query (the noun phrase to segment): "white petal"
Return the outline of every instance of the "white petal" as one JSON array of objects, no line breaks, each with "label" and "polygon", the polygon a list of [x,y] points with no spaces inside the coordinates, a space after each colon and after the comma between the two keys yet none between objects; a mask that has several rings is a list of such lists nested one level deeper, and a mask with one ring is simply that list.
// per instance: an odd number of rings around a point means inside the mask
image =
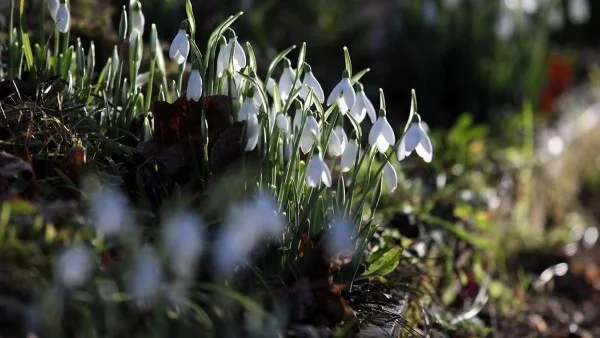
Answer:
[{"label": "white petal", "polygon": [[274,79],[273,78],[269,78],[267,81],[266,87],[267,93],[271,95],[272,98],[274,95],[274,88],[276,87],[276,83]]},{"label": "white petal", "polygon": [[388,193],[392,192],[396,189],[398,181],[397,174],[395,168],[389,163],[391,162],[386,162],[386,163],[383,168],[383,175],[385,183]]},{"label": "white petal", "polygon": [[388,144],[393,145],[395,142],[395,135],[393,130],[386,117],[382,115],[381,120],[382,118],[382,123],[381,132],[383,136],[388,143]]},{"label": "white petal", "polygon": [[52,18],[55,23],[57,22],[57,14],[60,4],[59,0],[49,0],[48,3],[48,9],[50,14]]},{"label": "white petal", "polygon": [[350,170],[355,164],[358,151],[358,144],[355,139],[351,139],[346,146],[343,154],[341,160],[341,166],[342,172],[346,172]]},{"label": "white petal", "polygon": [[338,98],[341,95],[343,86],[343,81],[340,81],[334,88],[330,94],[327,101],[327,105],[329,106],[333,104]]},{"label": "white petal", "polygon": [[186,97],[188,101],[192,100],[199,101],[202,93],[202,81],[201,76],[198,70],[193,70],[188,80],[188,85],[186,93]]},{"label": "white petal", "polygon": [[257,145],[260,132],[260,126],[258,122],[258,118],[256,114],[249,114],[246,125],[247,129],[248,141],[245,148],[246,151],[250,151],[254,149]]},{"label": "white petal", "polygon": [[[235,39],[234,46],[234,56],[233,54],[234,62],[234,68],[237,72],[238,71],[244,67],[246,66],[246,56],[244,51],[242,47],[237,39]],[[230,45],[232,43],[231,39],[230,41]]]},{"label": "white petal", "polygon": [[252,98],[247,97],[244,101],[238,113],[237,120],[239,122],[241,122],[245,120],[249,117],[249,115],[253,114],[257,115],[258,113],[256,107]]},{"label": "white petal", "polygon": [[362,93],[362,100],[364,105],[366,109],[366,111],[371,121],[371,123],[375,123],[377,116],[375,109],[373,105],[363,91]]},{"label": "white petal", "polygon": [[217,77],[222,77],[224,72],[227,68],[228,60],[230,53],[229,43],[226,43],[222,45],[221,45],[217,58]]},{"label": "white petal", "polygon": [[306,169],[306,182],[309,187],[316,187],[320,184],[322,175],[322,171],[321,160],[318,155],[314,155],[311,160],[310,160]]},{"label": "white petal", "polygon": [[370,131],[368,140],[370,145],[375,145],[377,141],[377,140],[380,136],[382,127],[382,120],[378,119],[372,126]]},{"label": "white petal", "polygon": [[322,88],[320,84],[313,74],[314,73],[310,72],[305,74],[302,88],[300,94],[301,97],[305,100],[307,99],[310,92],[308,88],[312,88],[313,91],[320,103],[324,103],[324,93]]},{"label": "white petal", "polygon": [[422,157],[425,162],[429,163],[432,159],[432,155],[433,151],[431,142],[429,137],[419,124],[420,134],[420,141],[416,148],[416,151],[419,156]]},{"label": "white petal", "polygon": [[385,153],[389,147],[390,144],[387,141],[383,136],[384,135],[379,135],[375,143],[375,145],[377,149],[380,153]]},{"label": "white petal", "polygon": [[289,122],[285,115],[281,114],[278,114],[276,120],[277,126],[281,133],[287,133],[289,128]]},{"label": "white petal", "polygon": [[348,112],[349,108],[346,102],[343,98],[344,97],[341,97],[337,99],[338,107],[341,113],[344,115]]},{"label": "white petal", "polygon": [[297,109],[294,116],[293,121],[293,133],[296,133],[300,130],[302,122],[303,116],[302,110],[301,109]]},{"label": "white petal", "polygon": [[403,137],[404,141],[404,145],[403,149],[404,151],[407,155],[414,151],[418,144],[419,144],[421,137],[421,133],[420,131],[417,123],[412,123],[407,132]]},{"label": "white petal", "polygon": [[307,117],[304,128],[301,135],[301,149],[305,154],[309,151],[313,144],[315,139],[320,139],[320,133],[318,124],[313,115]]},{"label": "white petal", "polygon": [[342,144],[341,141],[334,131],[330,135],[329,142],[329,146],[328,151],[330,155],[335,157],[340,156],[343,152]]},{"label": "white petal", "polygon": [[286,100],[291,93],[296,74],[295,70],[290,67],[285,67],[279,81],[279,86],[280,96],[282,100]]},{"label": "white petal", "polygon": [[331,187],[332,183],[332,179],[330,170],[329,169],[322,159],[320,159],[321,164],[322,168],[321,179],[323,182],[327,187]]},{"label": "white petal", "polygon": [[190,49],[190,45],[188,40],[187,35],[184,30],[180,29],[178,33],[171,44],[169,54],[170,58],[178,64],[182,64],[187,59]]},{"label": "white petal", "polygon": [[59,7],[56,15],[57,19],[56,26],[58,31],[62,33],[66,33],[69,30],[70,26],[70,14],[69,10],[66,5],[67,4],[61,3]]},{"label": "white petal", "polygon": [[407,137],[403,136],[400,142],[399,146],[397,150],[397,157],[398,161],[401,161],[411,154],[405,151],[406,148],[405,143],[406,138]]},{"label": "white petal", "polygon": [[132,25],[133,29],[137,29],[140,33],[140,35],[143,35],[145,22],[145,18],[141,9],[139,10],[134,10],[131,16]]},{"label": "white petal", "polygon": [[357,123],[361,123],[364,119],[366,115],[366,108],[364,104],[363,99],[364,94],[365,93],[361,92],[357,95],[354,105],[350,110],[350,112]]},{"label": "white petal", "polygon": [[341,82],[343,87],[342,86],[343,98],[345,102],[345,103],[348,108],[352,108],[355,102],[356,96],[353,88],[348,78],[343,78]]}]

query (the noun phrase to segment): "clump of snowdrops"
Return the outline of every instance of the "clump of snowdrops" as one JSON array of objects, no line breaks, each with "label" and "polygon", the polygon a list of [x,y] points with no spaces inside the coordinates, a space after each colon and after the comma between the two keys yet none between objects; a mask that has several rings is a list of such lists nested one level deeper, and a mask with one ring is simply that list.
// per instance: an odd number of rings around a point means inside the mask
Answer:
[{"label": "clump of snowdrops", "polygon": [[[78,37],[74,46],[70,44],[71,15],[67,1],[49,0],[39,13],[49,13],[56,25],[47,45],[32,44],[20,16],[18,28],[13,26],[14,6],[12,10],[8,46],[8,77],[20,77],[24,68],[37,81],[57,75],[67,83],[58,95],[61,108],[82,104],[80,112],[98,121],[99,131],[108,136],[122,136],[136,117],[144,121],[144,140],[153,138],[152,103],[157,100],[172,102],[176,100],[201,101],[208,96],[223,94],[228,95],[231,106],[231,123],[243,123],[244,129],[240,144],[240,154],[254,153],[259,157],[259,176],[248,176],[244,186],[247,198],[232,204],[218,223],[212,243],[208,243],[207,228],[198,210],[180,210],[161,218],[160,241],[150,242],[144,239],[125,196],[119,191],[92,180],[83,197],[89,208],[86,220],[93,225],[91,237],[74,236],[72,244],[59,254],[52,285],[45,298],[56,315],[64,309],[59,300],[71,297],[85,303],[75,292],[84,290],[100,299],[112,315],[107,315],[107,322],[119,322],[116,308],[109,305],[111,301],[130,301],[134,308],[145,311],[164,303],[179,309],[192,309],[202,321],[209,316],[195,303],[198,289],[216,291],[214,286],[194,284],[198,264],[207,250],[211,250],[218,283],[230,280],[239,265],[252,266],[251,253],[267,242],[280,249],[274,259],[282,268],[296,260],[302,234],[313,236],[323,230],[332,230],[331,248],[355,251],[358,262],[375,227],[374,216],[381,194],[393,192],[398,186],[397,164],[415,151],[426,163],[432,161],[432,144],[421,122],[414,90],[405,128],[395,131],[386,119],[387,114],[402,114],[386,110],[384,91],[380,88],[377,110],[360,82],[369,69],[354,72],[348,50],[343,48],[344,67],[340,67],[340,81],[325,92],[309,64],[306,45],[288,47],[275,57],[264,72],[258,67],[251,43],[241,43],[231,26],[242,13],[229,17],[212,32],[204,51],[195,42],[196,28],[191,2],[186,3],[187,18],[172,41],[168,53],[170,60],[165,60],[155,24],[147,28],[140,1],[132,0],[128,8],[123,8],[119,28],[119,42],[99,73],[95,74],[96,62],[93,41],[86,49]],[[121,277],[110,276],[95,257],[112,245],[131,248],[132,256]],[[166,62],[178,64],[177,78],[169,82]],[[206,138],[211,128],[202,109],[202,136]],[[203,170],[197,171],[210,179],[208,165],[205,159],[198,161]],[[149,34],[150,47],[144,50],[144,34]]]}]

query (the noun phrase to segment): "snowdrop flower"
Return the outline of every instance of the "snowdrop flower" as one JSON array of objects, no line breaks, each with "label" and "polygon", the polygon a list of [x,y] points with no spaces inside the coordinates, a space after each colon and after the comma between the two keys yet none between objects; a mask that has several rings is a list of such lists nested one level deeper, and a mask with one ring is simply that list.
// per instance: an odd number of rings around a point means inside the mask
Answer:
[{"label": "snowdrop flower", "polygon": [[186,98],[188,101],[192,100],[199,101],[201,97],[203,86],[202,78],[198,69],[193,69],[190,76],[188,80],[188,84],[186,94]]},{"label": "snowdrop flower", "polygon": [[301,106],[297,101],[296,103],[296,107],[292,125],[292,131],[293,133],[297,133],[300,129],[302,124],[303,114],[304,116],[303,111]]},{"label": "snowdrop flower", "polygon": [[55,23],[57,22],[57,13],[60,5],[60,1],[58,0],[48,0],[48,9],[50,14],[52,18]]},{"label": "snowdrop flower", "polygon": [[248,139],[245,149],[247,151],[252,151],[256,147],[260,133],[260,126],[257,114],[252,113],[247,116],[246,131]]},{"label": "snowdrop flower", "polygon": [[509,39],[514,34],[515,26],[515,22],[513,17],[510,13],[502,12],[497,19],[495,26],[495,30],[497,37],[503,40]]},{"label": "snowdrop flower", "polygon": [[140,1],[135,1],[133,5],[132,6],[132,11],[131,18],[132,30],[137,29],[140,34],[140,36],[143,35],[145,22],[145,18],[143,13],[141,9],[141,5],[142,6]]},{"label": "snowdrop flower", "polygon": [[238,122],[241,122],[245,120],[251,115],[258,115],[258,108],[254,99],[254,90],[255,89],[251,88],[243,103],[238,112],[237,119]]},{"label": "snowdrop flower", "polygon": [[306,64],[304,67],[304,78],[302,83],[302,87],[299,94],[305,101],[309,98],[310,90],[311,88],[320,103],[324,103],[324,93],[322,88],[319,82],[313,74],[310,66]]},{"label": "snowdrop flower", "polygon": [[304,126],[300,136],[301,137],[300,141],[300,145],[301,149],[304,154],[308,153],[314,142],[316,140],[320,139],[320,131],[318,123],[313,115],[308,115],[306,119]]},{"label": "snowdrop flower", "polygon": [[341,81],[336,85],[330,94],[327,101],[327,105],[330,106],[335,102],[338,101],[338,106],[342,114],[345,114],[348,110],[354,106],[356,95],[352,86],[349,79],[349,74],[347,70],[344,70]]},{"label": "snowdrop flower", "polygon": [[56,16],[56,27],[58,31],[62,33],[66,33],[69,30],[70,26],[70,13],[66,3],[61,3],[58,8]]},{"label": "snowdrop flower", "polygon": [[267,93],[272,97],[274,96],[274,90],[277,85],[274,79],[273,78],[269,78],[267,81],[266,86]]},{"label": "snowdrop flower", "polygon": [[588,0],[568,0],[568,12],[570,21],[576,24],[582,24],[588,21],[590,16],[590,10]]},{"label": "snowdrop flower", "polygon": [[219,52],[217,56],[217,77],[222,77],[224,73],[228,68],[230,59],[231,52],[231,48],[234,48],[233,53],[233,58],[232,62],[234,71],[239,71],[246,66],[246,56],[244,51],[237,39],[237,37],[233,37],[228,40],[230,41],[224,43],[222,39],[220,43],[220,48]]},{"label": "snowdrop flower", "polygon": [[84,244],[75,244],[62,252],[59,256],[57,262],[57,273],[60,281],[66,288],[71,289],[83,286],[91,276],[93,267],[93,263],[90,250]]},{"label": "snowdrop flower", "polygon": [[[183,64],[186,60],[188,56],[190,49],[190,45],[187,34],[184,27],[179,29],[179,30],[172,43],[170,47],[169,53],[169,57],[178,64]],[[185,22],[182,26],[186,26]]]},{"label": "snowdrop flower", "polygon": [[355,247],[355,243],[352,239],[353,230],[351,225],[347,219],[341,217],[337,217],[331,222],[330,226],[331,232],[329,232],[326,238],[327,242],[327,248],[326,248],[328,255],[333,256],[342,253],[350,251],[354,251]]},{"label": "snowdrop flower", "polygon": [[389,146],[395,144],[395,136],[394,132],[385,115],[385,111],[382,109],[379,117],[373,125],[370,130],[368,139],[370,144],[375,147],[381,153],[385,153]]},{"label": "snowdrop flower", "polygon": [[375,109],[373,105],[364,92],[363,86],[360,84],[357,85],[356,99],[354,104],[350,110],[351,115],[358,123],[362,122],[368,113],[371,123],[375,123],[377,117]]},{"label": "snowdrop flower", "polygon": [[231,98],[234,100],[238,98],[239,94],[239,90],[242,79],[242,75],[237,72],[236,72],[232,75],[227,75],[227,81],[225,81],[224,86],[223,94],[225,95],[229,95],[230,88],[231,86]]},{"label": "snowdrop flower", "polygon": [[306,168],[306,182],[309,187],[315,187],[319,186],[322,181],[327,187],[331,187],[332,179],[330,171],[328,167],[324,161],[320,153],[319,154],[315,154],[309,162]]},{"label": "snowdrop flower", "polygon": [[329,146],[328,151],[331,156],[335,157],[339,156],[343,154],[348,140],[345,132],[343,127],[337,125],[332,131],[330,135],[329,142]]},{"label": "snowdrop flower", "polygon": [[281,100],[287,100],[291,93],[293,89],[296,89],[300,87],[300,83],[294,82],[296,77],[296,71],[291,66],[290,60],[284,57],[284,68],[279,80],[278,86],[280,94]]},{"label": "snowdrop flower", "polygon": [[134,260],[128,287],[130,293],[135,301],[140,305],[148,305],[155,299],[158,294],[162,278],[162,272],[159,258],[154,249],[150,246],[146,246],[137,250]]},{"label": "snowdrop flower", "polygon": [[131,33],[130,35],[129,42],[130,53],[134,53],[133,58],[134,62],[138,63],[141,61],[143,49],[142,48],[141,34],[138,30],[134,28]]},{"label": "snowdrop flower", "polygon": [[359,147],[357,140],[355,138],[351,138],[348,142],[342,155],[341,160],[341,168],[342,172],[346,172],[350,170],[355,164],[357,158]]},{"label": "snowdrop flower", "polygon": [[398,179],[396,171],[389,161],[384,164],[383,171],[383,176],[384,180],[388,193],[389,193],[393,192],[396,188],[398,183]]},{"label": "snowdrop flower", "polygon": [[276,123],[279,130],[282,134],[287,134],[289,130],[289,119],[284,114],[280,113],[278,113],[276,119]]},{"label": "snowdrop flower", "polygon": [[128,226],[131,220],[126,199],[124,195],[120,191],[107,188],[101,188],[91,194],[89,215],[92,223],[98,233],[107,238],[118,236]]},{"label": "snowdrop flower", "polygon": [[166,230],[164,238],[164,244],[169,256],[169,266],[176,276],[182,279],[188,279],[194,276],[194,270],[202,249],[203,234],[202,233],[202,221],[197,217],[189,213],[184,213],[173,216],[166,224]]},{"label": "snowdrop flower", "polygon": [[252,200],[235,206],[229,213],[224,223],[223,230],[218,234],[215,258],[215,266],[223,273],[230,273],[236,265],[244,261],[256,245],[260,241],[266,237],[280,235],[283,231],[285,222],[281,215],[277,212],[278,208],[277,204],[272,197],[264,193],[261,193]]},{"label": "snowdrop flower", "polygon": [[420,121],[416,123],[412,123],[408,130],[402,138],[397,153],[397,157],[399,161],[401,161],[415,150],[420,157],[422,157],[425,162],[429,163],[432,159],[432,144]]}]

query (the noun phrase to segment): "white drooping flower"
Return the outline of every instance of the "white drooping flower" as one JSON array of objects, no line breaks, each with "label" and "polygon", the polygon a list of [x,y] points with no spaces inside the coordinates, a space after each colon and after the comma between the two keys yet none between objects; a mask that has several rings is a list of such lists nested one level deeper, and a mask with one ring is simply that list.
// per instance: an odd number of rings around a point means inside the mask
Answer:
[{"label": "white drooping flower", "polygon": [[231,273],[236,265],[240,264],[250,258],[249,255],[258,243],[269,237],[277,236],[281,234],[284,228],[285,223],[281,214],[277,211],[278,207],[276,202],[270,195],[264,193],[260,193],[251,200],[235,206],[231,209],[224,223],[224,226],[218,235],[215,256],[215,266],[221,273],[226,274]]},{"label": "white drooping flower", "polygon": [[296,133],[301,130],[300,129],[302,125],[303,113],[303,111],[299,104],[295,111],[295,113],[292,124],[292,133]]},{"label": "white drooping flower", "polygon": [[70,12],[66,4],[67,3],[61,3],[58,8],[56,16],[56,27],[58,31],[62,33],[66,33],[69,30],[70,26]]},{"label": "white drooping flower", "polygon": [[328,106],[332,105],[336,100],[339,108],[342,114],[345,114],[348,110],[354,106],[356,95],[352,86],[349,79],[349,73],[345,70],[343,73],[341,81],[336,85],[330,94],[327,101]]},{"label": "white drooping flower", "polygon": [[132,52],[134,56],[133,59],[136,63],[140,61],[141,61],[142,55],[142,43],[140,31],[139,31],[135,28],[134,28],[131,33],[129,39],[129,48],[131,54]]},{"label": "white drooping flower", "polygon": [[268,81],[267,79],[266,87],[265,85],[268,94],[272,97],[274,96],[274,90],[276,86],[277,88],[277,84],[276,82],[273,78],[269,77]]},{"label": "white drooping flower", "polygon": [[55,23],[57,22],[57,13],[60,5],[60,1],[58,0],[48,0],[48,9],[50,14],[52,18]]},{"label": "white drooping flower", "polygon": [[322,181],[327,187],[331,187],[332,180],[331,173],[329,168],[324,161],[320,154],[315,154],[309,162],[306,168],[306,182],[309,187],[315,187],[319,186]]},{"label": "white drooping flower", "polygon": [[180,29],[171,44],[169,52],[169,57],[178,64],[183,64],[186,60],[190,51],[190,45],[187,34],[184,29]]},{"label": "white drooping flower", "polygon": [[318,140],[320,137],[320,132],[319,125],[313,115],[308,115],[306,119],[303,130],[300,135],[301,139],[300,140],[300,146],[303,153],[305,154],[309,152],[315,140]]},{"label": "white drooping flower", "polygon": [[281,134],[287,134],[289,131],[289,119],[284,114],[280,113],[278,113],[276,119],[276,124]]},{"label": "white drooping flower", "polygon": [[57,274],[60,281],[63,286],[69,289],[72,289],[80,287],[86,284],[91,276],[93,269],[93,262],[91,252],[87,246],[83,244],[76,244],[64,250],[59,256],[57,262]]},{"label": "white drooping flower", "polygon": [[231,37],[229,41],[225,43],[221,42],[219,52],[217,56],[217,77],[222,77],[225,72],[228,68],[230,60],[231,52],[231,48],[234,48],[233,53],[233,59],[231,60],[233,65],[233,69],[235,72],[239,71],[246,66],[246,56],[244,51],[242,47],[239,43],[236,37]]},{"label": "white drooping flower", "polygon": [[304,79],[301,85],[302,87],[299,94],[302,99],[306,101],[308,100],[311,88],[321,105],[324,101],[324,93],[322,88],[319,82],[316,78],[312,72],[310,65],[305,65]]},{"label": "white drooping flower", "polygon": [[416,123],[412,123],[407,131],[402,138],[397,151],[398,160],[401,161],[412,153],[415,149],[417,153],[427,163],[431,162],[432,158],[432,145],[429,137],[423,128],[420,121]]},{"label": "white drooping flower", "polygon": [[102,234],[106,239],[120,235],[130,225],[131,219],[127,201],[125,197],[120,191],[107,188],[101,188],[91,193],[89,216],[92,224],[98,233]]},{"label": "white drooping flower", "polygon": [[189,213],[182,213],[174,216],[167,221],[165,228],[166,229],[163,241],[169,260],[169,267],[176,277],[187,280],[194,276],[196,265],[201,253],[203,244],[203,224],[201,218]]},{"label": "white drooping flower", "polygon": [[260,133],[260,126],[257,114],[248,114],[246,126],[246,131],[248,139],[245,149],[247,151],[252,151],[256,147]]},{"label": "white drooping flower", "polygon": [[192,100],[196,101],[200,100],[202,94],[203,84],[201,76],[199,70],[193,69],[188,80],[188,84],[186,93],[186,97],[188,101]]},{"label": "white drooping flower", "polygon": [[160,285],[162,281],[162,272],[159,257],[152,246],[145,246],[136,251],[129,281],[128,290],[134,300],[141,306],[148,306],[155,300],[158,295],[160,289]]},{"label": "white drooping flower", "polygon": [[296,70],[291,67],[291,63],[288,59],[284,59],[284,68],[279,80],[278,85],[280,96],[282,100],[287,100],[293,90],[301,87],[299,82],[294,83],[296,76]]},{"label": "white drooping flower", "polygon": [[370,123],[375,123],[377,116],[375,109],[373,105],[364,92],[363,86],[359,84],[358,89],[356,95],[356,99],[354,104],[350,110],[350,113],[357,123],[361,123],[364,119],[367,114],[372,122]]},{"label": "white drooping flower", "polygon": [[395,136],[394,132],[385,115],[382,113],[373,125],[370,130],[368,139],[370,144],[375,147],[381,153],[385,153],[389,146],[395,144]]},{"label": "white drooping flower", "polygon": [[140,36],[142,36],[144,32],[145,20],[144,14],[143,14],[141,6],[142,6],[140,1],[136,1],[132,6],[132,10],[131,19],[132,31],[134,30],[133,29],[137,29],[140,34]]},{"label": "white drooping flower", "polygon": [[383,176],[386,188],[387,188],[387,192],[389,193],[393,192],[396,188],[398,183],[398,179],[396,171],[389,161],[388,161],[384,164],[383,171]]},{"label": "white drooping flower", "polygon": [[582,24],[588,21],[590,16],[590,9],[588,0],[569,0],[567,10],[568,8],[568,15],[571,22],[575,24]]},{"label": "white drooping flower", "polygon": [[359,147],[357,140],[352,137],[348,142],[342,155],[341,160],[341,168],[342,172],[346,172],[350,170],[355,164],[357,158]]},{"label": "white drooping flower", "polygon": [[331,156],[336,157],[341,155],[344,153],[347,142],[347,137],[343,127],[337,125],[332,131],[330,135],[328,151]]}]

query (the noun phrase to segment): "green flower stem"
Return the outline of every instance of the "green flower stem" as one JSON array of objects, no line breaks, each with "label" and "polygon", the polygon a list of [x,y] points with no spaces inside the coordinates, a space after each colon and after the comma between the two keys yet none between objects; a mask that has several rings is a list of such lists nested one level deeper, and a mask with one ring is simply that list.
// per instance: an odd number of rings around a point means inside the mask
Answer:
[{"label": "green flower stem", "polygon": [[156,62],[156,58],[153,58],[150,63],[149,77],[147,86],[146,99],[145,105],[144,109],[146,114],[150,111],[150,109],[152,94],[153,85],[155,69]]},{"label": "green flower stem", "polygon": [[60,32],[56,28],[55,26],[53,39],[54,41],[54,55],[53,53],[54,59],[53,70],[55,75],[59,74],[60,54],[59,56],[60,50]]},{"label": "green flower stem", "polygon": [[179,65],[178,70],[179,73],[178,76],[177,88],[179,93],[181,94],[182,91],[183,75],[185,71],[186,61],[183,62],[183,63]]}]

